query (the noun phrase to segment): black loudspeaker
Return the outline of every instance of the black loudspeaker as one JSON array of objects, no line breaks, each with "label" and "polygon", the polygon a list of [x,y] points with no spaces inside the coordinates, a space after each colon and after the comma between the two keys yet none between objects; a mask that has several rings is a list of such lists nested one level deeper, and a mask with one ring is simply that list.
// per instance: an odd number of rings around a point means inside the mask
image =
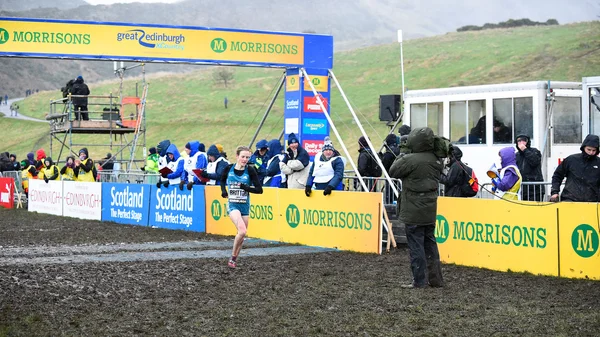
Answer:
[{"label": "black loudspeaker", "polygon": [[379,120],[388,122],[391,121],[395,121],[399,118],[400,112],[400,107],[401,95],[380,95],[379,100]]}]

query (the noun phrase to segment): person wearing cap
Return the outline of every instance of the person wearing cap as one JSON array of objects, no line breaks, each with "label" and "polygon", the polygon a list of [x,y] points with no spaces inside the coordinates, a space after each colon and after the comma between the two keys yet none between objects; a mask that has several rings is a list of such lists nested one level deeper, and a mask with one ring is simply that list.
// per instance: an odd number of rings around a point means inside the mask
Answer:
[{"label": "person wearing cap", "polygon": [[[580,148],[581,153],[573,154],[565,158],[557,167],[552,177],[551,197],[549,201],[559,201],[559,193],[561,201],[584,202],[600,202],[600,159],[598,156],[600,149],[600,140],[597,135],[589,134],[584,140]],[[560,190],[561,184],[566,177],[566,181],[561,194]]]},{"label": "person wearing cap", "polygon": [[304,189],[307,181],[310,161],[310,156],[306,150],[303,147],[299,146],[299,141],[297,137],[293,132],[288,135],[288,142],[287,155],[281,163],[280,161],[280,169],[282,173],[287,175],[287,184],[289,189]]},{"label": "person wearing cap", "polygon": [[[33,160],[29,161],[24,159],[21,163],[22,170],[21,173],[21,186],[22,186],[26,196],[28,195],[29,180],[33,179],[37,179],[37,171]],[[27,155],[31,154],[31,158],[33,158],[33,153],[31,152]]]},{"label": "person wearing cap", "polygon": [[201,176],[210,180],[205,184],[210,185],[220,185],[222,176],[224,171],[229,164],[229,162],[225,158],[221,156],[221,153],[215,143],[209,147],[207,153],[208,159],[208,163],[206,169],[201,172]]},{"label": "person wearing cap", "polygon": [[411,127],[409,125],[405,124],[399,128],[399,136],[398,143],[399,151],[401,154],[405,154],[410,153],[410,152],[406,144],[407,143],[408,135],[409,135],[411,131]]},{"label": "person wearing cap", "polygon": [[252,166],[253,164],[257,170],[259,179],[262,183],[266,175],[266,166],[270,158],[268,154],[268,143],[266,139],[261,139],[263,140],[258,141],[256,145],[256,150],[251,157],[249,162]]},{"label": "person wearing cap", "polygon": [[[522,176],[523,182],[543,182],[544,180],[541,167],[541,159],[542,155],[538,149],[531,147],[531,141],[528,135],[521,134],[517,136],[515,142],[517,150],[516,157],[516,164]],[[540,184],[530,185],[522,185],[521,192],[522,200],[535,201],[543,201],[545,190],[544,185]]]},{"label": "person wearing cap", "polygon": [[222,157],[227,160],[227,153],[225,152],[224,151],[223,145],[222,145],[218,143],[215,144],[215,145],[221,156]]},{"label": "person wearing cap", "polygon": [[87,148],[82,148],[79,152],[79,160],[75,161],[74,175],[76,181],[85,182],[96,182],[96,169],[93,160],[89,157],[89,153]]},{"label": "person wearing cap", "polygon": [[74,82],[71,88],[70,94],[73,95],[72,100],[73,104],[73,108],[75,112],[77,120],[89,120],[87,103],[88,105],[88,99],[87,95],[89,95],[90,91],[82,76],[80,74]]},{"label": "person wearing cap", "polygon": [[17,158],[15,154],[10,154],[9,158],[12,166],[12,170],[15,171],[19,171],[21,170],[21,166],[19,162],[16,160]]},{"label": "person wearing cap", "polygon": [[144,171],[148,173],[158,173],[158,167],[159,155],[157,151],[156,147],[152,147],[150,148],[149,149],[149,154],[146,161],[146,165],[144,167]]},{"label": "person wearing cap", "polygon": [[323,190],[323,195],[330,195],[333,190],[343,190],[343,183],[342,183],[345,165],[345,161],[334,148],[334,147],[329,137],[326,137],[322,150],[315,155],[313,165],[310,166],[308,177],[305,188],[305,194],[308,198],[310,196],[314,185],[314,190]]},{"label": "person wearing cap", "polygon": [[180,190],[184,190],[183,189],[184,184],[187,185],[187,189],[190,190],[193,188],[193,185],[205,185],[205,182],[200,181],[200,180],[193,171],[195,169],[199,169],[204,170],[207,168],[208,160],[207,155],[204,151],[205,148],[203,144],[196,140],[186,143],[184,150],[188,156],[185,160],[184,166],[184,170],[181,181],[179,185]]}]

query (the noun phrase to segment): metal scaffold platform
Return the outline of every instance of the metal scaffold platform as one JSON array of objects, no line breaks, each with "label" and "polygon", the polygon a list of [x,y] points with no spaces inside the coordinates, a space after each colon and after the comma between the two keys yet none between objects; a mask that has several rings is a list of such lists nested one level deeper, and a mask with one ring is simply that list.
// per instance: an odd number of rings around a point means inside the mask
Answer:
[{"label": "metal scaffold platform", "polygon": [[[148,85],[144,80],[141,96],[115,96],[111,94],[107,96],[88,95],[88,110],[83,121],[76,117],[83,117],[83,113],[79,116],[76,112],[73,100],[85,96],[70,95],[60,99],[51,101],[49,113],[46,117],[50,126],[50,156],[57,162],[64,161],[69,154],[78,157],[78,152],[82,147],[91,148],[103,148],[101,152],[89,150],[101,154],[111,153],[111,158],[92,158],[102,166],[107,162],[116,163],[120,170],[126,172],[137,169],[145,163],[146,143],[145,133],[146,129],[145,112],[146,99],[148,91]],[[127,68],[122,68],[115,72],[121,77],[120,93],[122,93],[123,72]],[[136,158],[136,149],[142,148],[143,155]],[[108,135],[108,137],[88,137],[84,135]]]}]

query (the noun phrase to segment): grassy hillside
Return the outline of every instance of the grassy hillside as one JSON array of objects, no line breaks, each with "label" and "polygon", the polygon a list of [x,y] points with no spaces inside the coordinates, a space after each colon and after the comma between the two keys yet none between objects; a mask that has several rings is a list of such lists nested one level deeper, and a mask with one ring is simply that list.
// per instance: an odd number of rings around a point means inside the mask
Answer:
[{"label": "grassy hillside", "polygon": [[[581,81],[581,76],[600,76],[600,59],[596,56],[600,47],[600,21],[561,26],[524,28],[447,34],[443,36],[411,40],[404,43],[405,83],[407,89],[416,89],[537,80]],[[162,139],[169,138],[181,149],[188,140],[197,139],[208,145],[217,142],[222,143],[229,154],[237,145],[248,144],[256,129],[270,99],[269,95],[277,84],[283,70],[272,69],[234,68],[235,80],[227,89],[211,80],[213,68],[199,70],[190,74],[148,78],[150,84],[147,108],[147,145],[152,146]],[[378,96],[384,94],[400,94],[402,89],[400,69],[400,49],[398,44],[389,44],[336,54],[333,70],[374,144],[380,144],[388,130],[385,124],[378,121]],[[41,124],[14,121],[4,118],[0,120],[0,126],[4,131],[4,148],[23,157],[27,152],[40,146],[49,149],[48,126]],[[335,87],[332,91],[332,118],[355,159],[358,139],[360,133],[338,91]],[[21,112],[26,115],[41,118],[47,113],[49,100],[58,97],[58,92],[41,92],[26,99],[21,105]],[[283,92],[258,137],[270,139],[277,137],[283,128]],[[118,82],[90,84],[92,94],[118,93]],[[108,136],[74,136],[74,143],[108,143]],[[107,149],[94,148],[91,155],[96,158],[106,153]],[[131,95],[136,85],[130,80],[123,85]],[[223,109],[223,99],[227,95],[230,109]],[[340,151],[339,142],[333,137]]]}]

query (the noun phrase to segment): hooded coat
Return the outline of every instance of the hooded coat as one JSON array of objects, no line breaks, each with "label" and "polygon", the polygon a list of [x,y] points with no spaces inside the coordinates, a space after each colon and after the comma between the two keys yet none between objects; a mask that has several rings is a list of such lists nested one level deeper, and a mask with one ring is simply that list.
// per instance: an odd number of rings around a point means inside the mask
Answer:
[{"label": "hooded coat", "polygon": [[3,152],[1,153],[0,154],[0,172],[11,171],[13,170],[13,167],[9,157],[9,153],[7,152]]},{"label": "hooded coat", "polygon": [[431,128],[414,128],[408,136],[407,145],[411,153],[404,155],[394,162],[389,172],[392,178],[402,179],[402,189],[400,207],[400,221],[408,225],[434,225],[436,220],[437,212],[437,203],[439,182],[443,167],[441,160],[433,153],[434,147],[434,134]]},{"label": "hooded coat", "polygon": [[[158,163],[158,167],[157,167],[159,171],[165,167],[167,167],[167,165],[169,161],[169,159],[167,155],[167,150],[168,148],[171,144],[170,140],[164,140],[159,142],[156,148],[158,155],[159,153]],[[166,178],[162,178],[164,177],[160,176],[160,181],[164,183],[169,179]]]},{"label": "hooded coat", "polygon": [[282,145],[278,139],[273,139],[268,143],[269,149],[267,153],[270,159],[267,163],[266,176],[263,181],[263,186],[278,187],[283,187],[281,182],[285,183],[287,181],[282,177],[279,163],[282,162],[286,155],[284,153],[284,149]]},{"label": "hooded coat", "polygon": [[[561,201],[588,202],[596,202],[600,201],[600,158],[597,157],[600,150],[600,141],[597,135],[590,134],[585,139],[580,147],[581,153],[571,155],[567,157],[559,164],[554,173],[552,179],[551,195],[558,194],[563,180],[567,178],[561,196]],[[584,152],[585,146],[590,146],[596,148],[596,155],[591,156]]]},{"label": "hooded coat", "polygon": [[85,159],[80,161],[79,165],[75,167],[74,172],[77,181],[91,182],[95,182],[96,180],[95,168],[93,160],[89,157],[89,153],[87,148],[82,148],[79,152],[79,154],[84,153],[85,155]]},{"label": "hooded coat", "polygon": [[195,184],[204,184],[197,178],[193,172],[194,169],[206,169],[208,163],[208,159],[204,150],[204,145],[198,141],[191,141],[186,144],[186,148],[190,149],[189,157],[185,159],[183,176],[183,181],[187,183],[192,182]]},{"label": "hooded coat", "polygon": [[38,171],[42,169],[44,166],[44,158],[46,158],[46,156],[45,151],[41,148],[36,151],[36,165],[35,163],[36,168]]},{"label": "hooded coat", "polygon": [[398,137],[393,134],[388,134],[385,140],[385,144],[384,145],[386,150],[383,155],[382,162],[386,171],[390,172],[389,171],[393,163],[400,153],[400,150],[398,146]]},{"label": "hooded coat", "polygon": [[[60,174],[61,174],[63,180],[75,180],[74,167],[74,165],[75,157],[71,156],[67,156],[66,159],[66,163],[64,167],[60,170]],[[69,162],[69,159],[71,159],[71,162]]]},{"label": "hooded coat", "polygon": [[[80,75],[75,81],[71,89],[71,94],[73,95],[77,95],[86,96],[90,94],[90,91],[88,87],[84,82],[83,78]],[[88,102],[88,98],[86,97],[73,97],[72,100],[73,104],[77,106],[87,106]]]},{"label": "hooded coat", "polygon": [[464,193],[464,186],[468,184],[469,177],[465,169],[465,165],[461,161],[463,154],[458,146],[453,146],[452,154],[450,157],[450,163],[448,171],[446,174],[442,174],[440,178],[440,183],[445,185],[445,196],[450,197],[468,197]]},{"label": "hooded coat", "polygon": [[33,152],[29,152],[27,155],[27,160],[29,165],[34,165],[35,167],[36,163],[36,162],[34,158],[35,154]]},{"label": "hooded coat", "polygon": [[53,161],[51,157],[47,157],[44,161],[44,167],[40,173],[42,175],[43,179],[47,181],[52,180],[61,180],[60,177],[58,168],[56,166]]},{"label": "hooded coat", "polygon": [[522,180],[521,175],[516,164],[516,157],[514,148],[510,147],[505,147],[498,152],[501,159],[500,180],[496,186],[498,190],[505,192],[506,196],[503,196],[504,199],[518,200],[518,197]]},{"label": "hooded coat", "polygon": [[[517,144],[517,140],[522,139],[526,139],[526,147],[522,152],[517,145],[516,162],[522,177],[523,182],[543,182],[544,180],[542,172],[541,161],[542,156],[539,150],[531,147],[531,141],[529,137],[525,135],[520,135],[516,137],[515,144]],[[522,200],[538,201],[542,201],[545,193],[543,185],[525,185],[521,187],[522,193]]]},{"label": "hooded coat", "polygon": [[170,160],[167,166],[171,169],[172,172],[168,174],[166,178],[168,179],[170,184],[179,184],[184,173],[184,161],[179,152],[175,144],[170,144],[166,152],[168,154],[173,154],[173,160]]},{"label": "hooded coat", "polygon": [[252,163],[255,167],[258,173],[259,181],[263,182],[266,175],[267,163],[270,158],[268,150],[264,155],[260,155],[260,149],[264,148],[268,148],[268,143],[266,139],[261,139],[263,140],[258,141],[256,145],[256,150],[249,159],[249,163]]}]

